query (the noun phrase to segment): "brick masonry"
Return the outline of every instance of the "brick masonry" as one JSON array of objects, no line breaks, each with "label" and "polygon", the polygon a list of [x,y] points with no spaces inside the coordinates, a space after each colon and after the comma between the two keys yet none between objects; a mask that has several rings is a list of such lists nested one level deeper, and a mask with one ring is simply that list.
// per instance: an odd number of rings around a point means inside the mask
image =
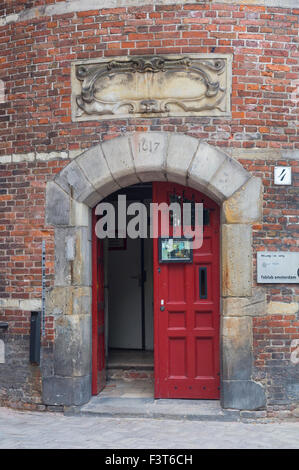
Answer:
[{"label": "brick masonry", "polygon": [[[0,321],[9,321],[9,331],[0,334],[5,342],[5,370],[19,370],[15,385],[12,372],[1,384],[0,397],[3,403],[40,404],[40,375],[38,366],[30,366],[28,360],[29,308],[22,311],[20,301],[41,299],[41,243],[45,238],[47,254],[46,262],[47,288],[52,287],[54,278],[54,237],[52,227],[45,225],[45,186],[70,160],[84,149],[111,138],[136,131],[161,131],[185,133],[219,147],[236,157],[251,174],[262,178],[264,186],[263,221],[253,226],[253,250],[298,250],[298,153],[299,149],[298,130],[298,21],[299,9],[260,5],[214,2],[171,4],[158,4],[100,9],[36,17],[23,21],[12,22],[0,27],[0,78],[5,84],[5,95],[0,101],[0,228]],[[233,53],[232,118],[167,118],[110,120],[75,123],[71,121],[71,103],[70,74],[72,61],[105,57],[152,54],[187,54],[192,53]],[[299,337],[298,309],[291,314],[285,313],[253,317],[253,350],[255,362],[255,379],[266,387],[269,414],[281,408],[291,409],[299,398],[297,366],[291,362],[292,341]],[[294,303],[298,308],[299,295],[298,285],[264,286],[268,302]],[[293,184],[290,188],[273,186],[274,165],[292,165]],[[53,318],[48,316],[43,346],[50,354],[54,336]],[[3,14],[9,15],[20,11],[20,2],[12,2]],[[53,2],[26,2],[26,8]],[[253,279],[256,278],[254,256]]]}]

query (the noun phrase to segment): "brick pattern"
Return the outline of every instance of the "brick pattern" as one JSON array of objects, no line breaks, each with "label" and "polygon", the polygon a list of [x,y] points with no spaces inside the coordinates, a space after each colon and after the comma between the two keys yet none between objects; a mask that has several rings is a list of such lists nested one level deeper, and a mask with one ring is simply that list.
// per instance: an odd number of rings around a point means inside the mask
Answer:
[{"label": "brick pattern", "polygon": [[[0,27],[0,77],[6,84],[6,102],[0,104],[0,155],[23,154],[30,152],[74,152],[96,144],[100,141],[133,131],[156,131],[183,132],[223,148],[299,149],[298,132],[298,44],[298,10],[253,6],[206,3],[187,5],[163,5],[97,10],[36,19]],[[233,53],[232,118],[169,118],[92,121],[81,123],[71,123],[70,86],[70,65],[73,60],[131,55],[172,53],[187,54],[194,52]],[[53,229],[44,225],[45,184],[68,163],[68,159],[47,161],[30,161],[1,164],[0,179],[0,298],[22,299],[41,298],[41,240],[46,239],[46,265],[47,289],[53,284],[54,250]],[[298,250],[298,162],[290,160],[239,160],[253,175],[262,177],[265,189],[263,213],[263,221],[253,227],[254,250]],[[298,319],[296,315],[276,315],[254,319],[254,335],[255,377],[266,385],[269,407],[286,406],[297,399],[287,382],[294,374],[294,367],[290,365],[291,340],[298,336]],[[9,335],[5,332],[5,340],[15,341],[16,352],[21,350],[24,358],[18,369],[18,384],[15,391],[9,384],[9,378],[0,388],[0,403],[8,403],[7,393],[13,402],[39,403],[40,384],[27,360],[30,312],[11,308],[0,310],[0,321],[9,321]],[[299,295],[298,285],[265,286],[268,301],[298,302]],[[292,165],[294,182],[292,187],[274,187],[273,182],[274,165]],[[50,350],[54,337],[53,318],[48,317],[44,347]],[[28,7],[53,1],[17,2],[19,8]],[[6,14],[13,12],[16,2],[6,7]],[[11,354],[6,369],[13,367],[14,360]],[[254,258],[254,280],[256,275]]]},{"label": "brick pattern", "polygon": [[[140,7],[118,8],[73,13],[10,24],[0,28],[1,57],[0,62],[0,79],[5,81],[7,101],[0,105],[0,155],[85,148],[97,142],[122,132],[139,129],[184,132],[206,140],[221,147],[298,149],[298,94],[296,80],[298,76],[298,10],[254,6],[209,3],[187,5],[148,5]],[[70,63],[75,60],[131,55],[172,53],[187,54],[193,52],[211,53],[233,53],[233,73],[232,118],[134,119],[98,122],[94,121],[81,124],[71,122],[70,90]]]}]

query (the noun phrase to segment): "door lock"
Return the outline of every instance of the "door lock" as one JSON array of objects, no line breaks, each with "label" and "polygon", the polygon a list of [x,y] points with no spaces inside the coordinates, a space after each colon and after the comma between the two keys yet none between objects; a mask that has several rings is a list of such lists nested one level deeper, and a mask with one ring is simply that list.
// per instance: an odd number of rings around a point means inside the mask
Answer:
[{"label": "door lock", "polygon": [[161,299],[161,302],[160,311],[164,311],[165,309],[164,303],[164,299]]}]

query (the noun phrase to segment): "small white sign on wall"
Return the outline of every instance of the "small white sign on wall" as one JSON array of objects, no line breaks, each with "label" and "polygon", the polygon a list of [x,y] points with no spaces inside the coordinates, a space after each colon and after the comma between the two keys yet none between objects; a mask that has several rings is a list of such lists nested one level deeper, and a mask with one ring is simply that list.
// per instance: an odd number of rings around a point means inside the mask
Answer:
[{"label": "small white sign on wall", "polygon": [[299,252],[257,252],[257,283],[299,283]]},{"label": "small white sign on wall", "polygon": [[5,362],[5,348],[4,341],[2,340],[0,340],[0,364],[6,363]]},{"label": "small white sign on wall", "polygon": [[287,167],[279,166],[274,168],[274,184],[277,185],[291,185],[292,183],[292,176],[291,167]]}]

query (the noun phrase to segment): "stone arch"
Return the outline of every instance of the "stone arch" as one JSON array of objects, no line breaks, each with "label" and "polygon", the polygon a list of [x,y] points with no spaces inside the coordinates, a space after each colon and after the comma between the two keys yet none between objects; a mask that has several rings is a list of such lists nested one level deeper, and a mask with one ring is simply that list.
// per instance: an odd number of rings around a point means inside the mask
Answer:
[{"label": "stone arch", "polygon": [[69,163],[54,179],[47,184],[46,222],[55,227],[55,275],[54,286],[47,296],[47,313],[55,315],[55,339],[53,353],[43,360],[43,397],[46,404],[80,405],[87,402],[91,395],[91,228],[89,209],[111,193],[123,187],[148,181],[171,181],[194,188],[206,194],[222,206],[222,261],[221,359],[222,363],[221,380],[221,401],[224,408],[257,409],[265,406],[265,394],[262,386],[252,380],[252,313],[243,306],[254,302],[260,293],[252,289],[252,256],[251,225],[261,219],[262,183],[243,168],[241,164],[222,151],[195,138],[182,134],[158,132],[132,134],[115,138],[99,144],[85,151]]}]

